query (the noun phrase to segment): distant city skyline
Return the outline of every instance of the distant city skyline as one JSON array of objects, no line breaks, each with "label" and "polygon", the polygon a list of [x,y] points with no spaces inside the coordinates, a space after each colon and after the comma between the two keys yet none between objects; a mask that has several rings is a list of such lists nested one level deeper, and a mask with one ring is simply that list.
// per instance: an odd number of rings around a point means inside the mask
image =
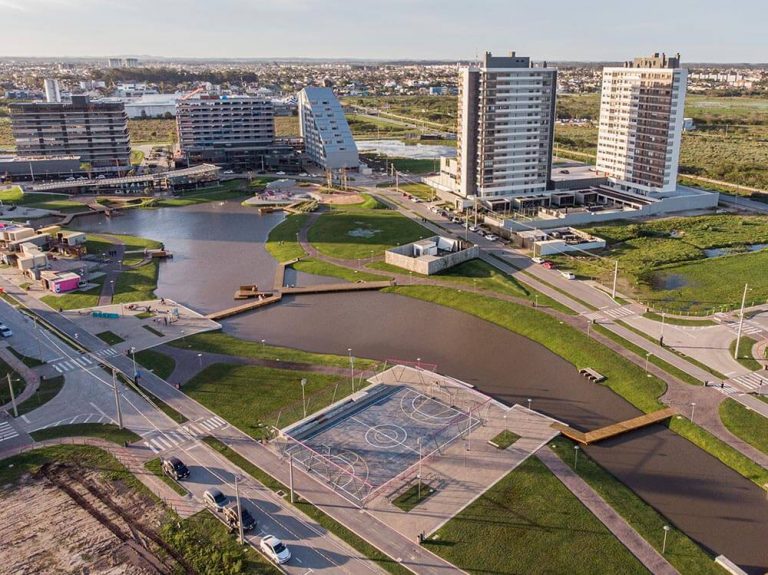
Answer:
[{"label": "distant city skyline", "polygon": [[768,7],[758,0],[741,0],[737,9],[722,1],[704,0],[646,0],[640,9],[630,9],[622,2],[593,1],[588,9],[563,1],[505,0],[389,0],[381,3],[368,0],[180,0],[120,2],[116,0],[0,0],[0,20],[4,25],[0,57],[105,57],[113,55],[144,55],[173,58],[252,58],[405,59],[468,60],[488,50],[500,55],[514,49],[537,60],[618,61],[659,51],[681,52],[683,62],[768,63],[763,29]]}]

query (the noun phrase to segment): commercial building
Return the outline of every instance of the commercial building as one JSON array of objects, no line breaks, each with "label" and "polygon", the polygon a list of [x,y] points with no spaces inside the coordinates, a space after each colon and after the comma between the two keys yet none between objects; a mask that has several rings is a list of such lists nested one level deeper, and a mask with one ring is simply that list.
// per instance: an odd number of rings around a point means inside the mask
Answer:
[{"label": "commercial building", "polygon": [[358,150],[340,103],[330,88],[306,87],[299,92],[298,105],[300,124],[300,133],[303,140],[306,157],[314,163],[327,170],[357,169],[360,165]]},{"label": "commercial building", "polygon": [[620,190],[644,195],[675,191],[684,114],[684,103],[688,71],[680,67],[680,56],[670,57],[657,53],[650,57],[638,58],[619,67],[604,67],[602,88],[596,168],[598,172],[607,176],[611,185]]},{"label": "commercial building", "polygon": [[44,87],[46,102],[51,103],[61,103],[61,96],[59,83],[57,79],[44,79]]},{"label": "commercial building", "polygon": [[552,157],[557,71],[547,66],[533,67],[529,58],[516,56],[514,52],[507,56],[497,58],[487,51],[483,62],[460,68],[457,161],[458,194],[465,197],[474,196],[481,200],[504,197],[539,194],[549,188]]},{"label": "commercial building", "polygon": [[17,156],[6,156],[0,155],[0,179],[10,179],[16,181],[33,181],[37,179],[48,180],[79,176],[81,172],[81,163],[80,156],[21,157]]},{"label": "commercial building", "polygon": [[290,146],[278,146],[275,141],[273,104],[267,99],[243,96],[218,96],[202,95],[177,101],[176,116],[180,157],[190,164],[211,163],[237,170],[273,167],[278,160],[291,152]]},{"label": "commercial building", "polygon": [[18,155],[22,157],[44,157],[79,156],[82,162],[89,164],[94,172],[117,172],[130,170],[130,145],[127,126],[127,118],[123,104],[90,102],[87,96],[73,96],[71,104],[57,103],[13,103],[9,106]]},{"label": "commercial building", "polygon": [[424,275],[433,275],[480,256],[480,248],[463,240],[440,236],[433,236],[415,242],[391,248],[385,252],[385,263]]}]

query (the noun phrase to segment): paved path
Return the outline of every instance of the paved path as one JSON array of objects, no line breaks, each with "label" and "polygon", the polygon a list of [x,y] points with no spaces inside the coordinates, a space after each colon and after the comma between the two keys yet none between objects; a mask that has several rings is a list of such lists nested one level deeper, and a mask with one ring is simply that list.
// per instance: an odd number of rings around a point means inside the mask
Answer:
[{"label": "paved path", "polygon": [[582,503],[591,513],[597,517],[622,544],[654,575],[675,575],[679,572],[628,524],[607,502],[552,451],[548,446],[537,452],[537,456],[549,469]]},{"label": "paved path", "polygon": [[57,445],[79,445],[96,447],[105,450],[112,455],[135,476],[153,493],[174,509],[182,518],[186,518],[203,509],[203,505],[190,497],[179,495],[159,478],[144,467],[145,463],[154,457],[151,452],[131,447],[127,448],[102,439],[86,437],[69,437],[42,441],[17,448],[0,451],[0,459],[4,459],[21,453],[45,447]]},{"label": "paved path", "polygon": [[104,269],[105,275],[100,294],[98,305],[102,306],[111,304],[118,276],[122,270],[122,262],[125,251],[125,245],[120,241],[110,236],[114,243],[114,248],[117,254],[109,256],[111,263]]},{"label": "paved path", "polygon": [[[32,396],[37,390],[39,386],[39,376],[5,347],[0,347],[0,359],[6,363],[23,378],[26,384],[22,392],[15,396],[17,406]],[[0,410],[5,409],[12,411],[12,401],[7,404],[0,407]],[[0,385],[7,385],[7,379],[0,380]],[[14,391],[18,387],[15,384]]]}]

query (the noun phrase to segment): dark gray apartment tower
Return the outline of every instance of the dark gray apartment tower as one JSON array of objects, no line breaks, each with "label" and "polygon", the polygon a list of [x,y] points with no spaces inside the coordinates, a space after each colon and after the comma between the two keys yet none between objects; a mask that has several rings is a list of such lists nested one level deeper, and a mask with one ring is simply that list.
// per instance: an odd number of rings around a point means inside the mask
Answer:
[{"label": "dark gray apartment tower", "polygon": [[10,105],[12,128],[19,156],[26,157],[45,157],[80,156],[81,162],[89,164],[95,172],[118,172],[130,169],[130,144],[127,125],[127,117],[123,103],[110,103],[90,102],[87,96],[73,96],[71,103],[18,103]]},{"label": "dark gray apartment tower", "polygon": [[496,57],[487,52],[481,63],[461,68],[460,73],[457,156],[459,193],[465,197],[472,196],[489,200],[496,198],[538,194],[549,189],[553,146],[557,76],[556,70],[545,67],[533,67],[529,57],[519,57],[513,52],[508,56]]}]

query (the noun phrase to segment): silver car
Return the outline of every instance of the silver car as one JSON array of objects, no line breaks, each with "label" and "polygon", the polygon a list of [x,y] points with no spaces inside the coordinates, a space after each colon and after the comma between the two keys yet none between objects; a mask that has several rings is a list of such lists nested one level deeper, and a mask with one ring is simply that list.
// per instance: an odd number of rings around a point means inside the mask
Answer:
[{"label": "silver car", "polygon": [[215,487],[204,492],[203,498],[206,505],[218,512],[222,512],[229,502],[228,497]]}]

